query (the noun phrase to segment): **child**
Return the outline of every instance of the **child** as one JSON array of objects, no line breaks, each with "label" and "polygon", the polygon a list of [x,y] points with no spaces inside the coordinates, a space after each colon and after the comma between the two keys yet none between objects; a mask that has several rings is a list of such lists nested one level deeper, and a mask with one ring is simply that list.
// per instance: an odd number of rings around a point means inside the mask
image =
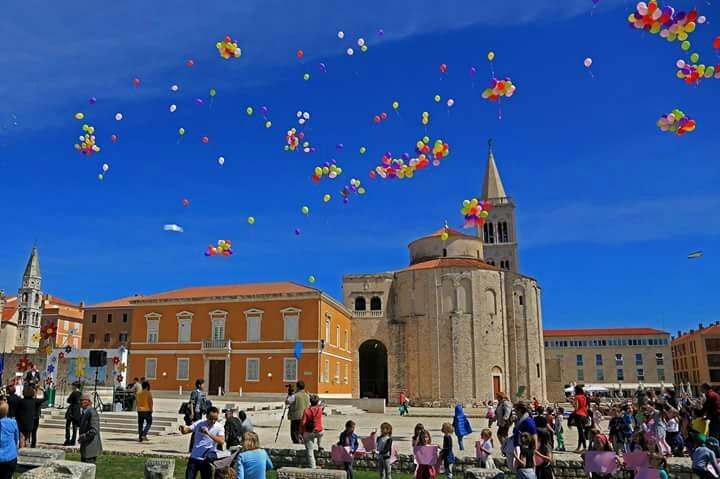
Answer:
[{"label": "child", "polygon": [[551,434],[549,429],[538,429],[538,436],[539,446],[535,452],[536,464],[536,475],[537,479],[554,479],[554,475],[552,463],[553,458],[551,440]]},{"label": "child", "polygon": [[621,415],[619,409],[613,408],[612,413],[612,417],[609,422],[609,431],[608,436],[614,450],[620,455],[624,450],[624,423]]},{"label": "child", "polygon": [[453,466],[455,462],[455,457],[453,452],[452,435],[455,431],[452,425],[448,423],[443,423],[441,430],[444,435],[443,440],[442,448],[440,452],[440,459],[441,459],[447,475],[448,479],[452,479],[453,475]]},{"label": "child", "polygon": [[494,469],[495,467],[494,461],[491,455],[491,451],[493,446],[492,433],[490,429],[483,429],[481,432],[481,440],[479,444],[478,450],[477,450],[481,468],[487,468]]},{"label": "child", "polygon": [[455,411],[452,426],[458,439],[459,450],[462,451],[464,450],[462,439],[472,433],[472,429],[470,425],[469,421],[465,415],[461,404],[457,403],[455,406]]},{"label": "child", "polygon": [[624,429],[623,427],[624,446],[625,452],[629,451],[630,443],[634,432],[633,423],[633,417],[630,405],[626,405],[622,416]]},{"label": "child", "polygon": [[378,437],[376,445],[377,455],[377,465],[380,479],[392,479],[391,472],[392,442],[392,427],[389,423],[385,422],[380,425],[380,437]]},{"label": "child", "polygon": [[[415,479],[434,479],[436,476],[436,470],[434,465],[428,465],[418,464],[415,475]],[[419,435],[416,446],[424,446],[431,445],[431,436],[429,432],[423,428]]]},{"label": "child", "polygon": [[526,432],[522,432],[519,437],[519,443],[514,449],[514,463],[518,479],[536,479],[534,465],[535,445],[531,435]]},{"label": "child", "polygon": [[666,440],[667,428],[667,424],[664,413],[658,409],[650,408],[651,414],[653,418],[654,426],[653,432],[655,441],[661,455],[666,456],[670,456],[672,452],[670,447]]},{"label": "child", "polygon": [[419,445],[421,435],[425,430],[424,425],[421,423],[417,423],[414,429],[414,434],[412,438],[412,446],[414,447],[418,445]]},{"label": "child", "polygon": [[403,416],[408,414],[408,403],[409,401],[407,397],[404,392],[400,392],[399,399],[399,408],[400,416]]},{"label": "child", "polygon": [[486,416],[485,416],[488,421],[488,427],[492,427],[493,424],[495,420],[495,407],[491,404],[493,403],[489,403],[487,406]]},{"label": "child", "polygon": [[676,411],[672,410],[668,410],[667,413],[668,417],[667,422],[667,441],[671,448],[673,455],[677,457],[682,457],[683,445],[683,440],[680,434],[679,424]]},{"label": "child", "polygon": [[554,426],[554,431],[556,436],[557,448],[558,451],[565,452],[564,433],[564,408],[560,407],[555,417]]},{"label": "child", "polygon": [[[344,431],[340,433],[338,445],[343,447],[350,448],[350,455],[354,454],[358,448],[358,437],[354,432],[355,424],[352,420],[346,422],[345,429]],[[350,462],[345,462],[344,467],[347,475],[347,479],[353,479],[353,471],[352,466],[353,464],[351,456]]]}]

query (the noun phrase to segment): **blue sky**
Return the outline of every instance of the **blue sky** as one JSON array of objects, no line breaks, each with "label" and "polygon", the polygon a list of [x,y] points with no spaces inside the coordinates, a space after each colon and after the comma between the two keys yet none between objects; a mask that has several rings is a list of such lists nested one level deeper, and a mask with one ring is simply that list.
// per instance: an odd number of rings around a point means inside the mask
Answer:
[{"label": "blue sky", "polygon": [[[342,274],[386,271],[406,266],[408,242],[443,225],[460,226],[460,202],[480,194],[488,137],[494,137],[496,159],[507,191],[518,205],[521,270],[543,285],[545,327],[646,325],[675,330],[719,319],[713,286],[720,232],[719,102],[720,80],[708,80],[692,88],[675,78],[675,60],[684,57],[679,45],[627,27],[632,2],[602,0],[593,15],[591,0],[541,1],[526,5],[497,2],[370,1],[353,3],[322,1],[293,4],[276,1],[219,2],[157,1],[152,4],[131,0],[110,6],[32,1],[3,5],[0,21],[0,167],[0,201],[4,208],[0,287],[14,292],[34,240],[40,245],[44,290],[70,300],[91,302],[194,285],[317,278],[316,286],[339,298]],[[451,154],[439,168],[428,168],[409,181],[374,182],[366,175],[384,151],[407,152],[425,132],[420,122],[421,111],[431,112],[427,135],[450,143]],[[496,106],[479,98],[490,72],[486,54],[495,51],[494,72],[512,78],[519,91],[503,104],[503,120],[498,120]],[[719,63],[711,39],[720,32],[720,5],[702,1],[697,5],[709,21],[690,38],[705,62]],[[295,125],[298,109],[313,115],[304,132],[318,151],[311,155],[283,152],[284,132]],[[660,132],[655,125],[658,116],[678,107],[698,121],[697,131],[684,137]],[[79,110],[95,128],[103,152],[88,159],[71,148],[82,127],[72,116]],[[310,182],[313,167],[334,157],[345,171],[336,181]],[[213,44],[227,34],[238,40],[244,56],[227,62],[218,58]],[[352,176],[360,179],[369,192],[343,205],[337,192]],[[233,240],[233,258],[205,258],[202,251],[219,239]],[[365,37],[369,51],[349,58],[343,52]],[[183,234],[163,232],[165,223],[182,224]],[[269,108],[270,130],[257,112],[263,104]],[[390,120],[375,126],[371,118],[386,110]],[[95,179],[103,162],[111,165],[104,181]],[[593,78],[581,64],[586,56],[593,58]],[[702,259],[687,261],[688,252],[703,249]],[[674,6],[688,10],[696,3],[681,1]],[[400,101],[399,115],[392,114],[392,101]],[[456,100],[452,110],[444,106],[447,97]],[[251,118],[244,114],[247,105],[257,110]],[[299,212],[304,204],[311,209],[307,218]],[[446,75],[439,74],[440,63],[449,65]],[[210,106],[209,89],[219,92]],[[178,127],[187,131],[179,141]]]}]

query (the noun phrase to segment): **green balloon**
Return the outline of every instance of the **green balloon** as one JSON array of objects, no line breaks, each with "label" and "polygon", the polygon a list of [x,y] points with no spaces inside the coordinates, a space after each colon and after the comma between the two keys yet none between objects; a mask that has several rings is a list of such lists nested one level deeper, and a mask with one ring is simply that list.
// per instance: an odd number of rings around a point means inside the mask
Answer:
[{"label": "green balloon", "polygon": [[211,89],[210,92],[209,91],[211,97],[215,97],[217,92],[216,91],[215,89]]},{"label": "green balloon", "polygon": [[252,107],[247,107],[246,111],[247,115],[252,115],[254,110],[253,109]]}]

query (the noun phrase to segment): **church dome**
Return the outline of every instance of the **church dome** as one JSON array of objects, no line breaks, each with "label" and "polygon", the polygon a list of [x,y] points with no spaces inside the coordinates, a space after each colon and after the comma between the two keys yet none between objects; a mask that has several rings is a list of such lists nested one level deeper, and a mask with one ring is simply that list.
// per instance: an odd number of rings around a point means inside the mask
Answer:
[{"label": "church dome", "polygon": [[[422,262],[434,259],[448,258],[483,259],[483,244],[482,239],[475,236],[468,235],[455,230],[443,228],[440,230],[411,242],[408,246],[410,253],[410,264],[413,265]],[[443,240],[441,235],[446,232],[448,236],[447,240]]]}]

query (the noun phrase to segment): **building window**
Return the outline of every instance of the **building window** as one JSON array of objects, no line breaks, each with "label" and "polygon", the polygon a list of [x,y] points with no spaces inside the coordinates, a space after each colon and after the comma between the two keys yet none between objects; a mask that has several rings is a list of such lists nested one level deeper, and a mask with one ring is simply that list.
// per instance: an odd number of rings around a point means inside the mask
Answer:
[{"label": "building window", "polygon": [[443,251],[443,257],[447,257],[447,249],[444,248]]},{"label": "building window", "polygon": [[[716,383],[720,382],[720,369],[711,369],[709,370],[710,374],[710,382],[712,383]],[[695,382],[699,382],[696,377]],[[692,374],[696,375],[696,371]]]},{"label": "building window", "polygon": [[637,378],[638,382],[642,382],[645,381],[644,369],[642,368],[637,368]]},{"label": "building window", "polygon": [[156,379],[157,365],[157,358],[145,358],[145,374],[146,379]]},{"label": "building window", "polygon": [[325,340],[329,345],[330,341],[330,333],[331,319],[327,316],[325,323]]},{"label": "building window", "polygon": [[658,382],[663,382],[666,380],[665,376],[665,372],[664,368],[657,368],[657,372]]},{"label": "building window", "polygon": [[492,223],[485,223],[483,226],[483,239],[485,243],[490,244],[494,243],[495,241],[495,237],[494,224]]},{"label": "building window", "polygon": [[159,340],[159,320],[155,319],[156,320],[147,320],[147,330],[146,343],[157,343]]},{"label": "building window", "polygon": [[111,340],[111,333],[105,333],[104,337],[104,341],[105,343],[109,343]]},{"label": "building window", "polygon": [[118,341],[121,343],[127,343],[128,339],[128,333],[126,332],[123,332],[119,333]]},{"label": "building window", "polygon": [[599,382],[603,382],[605,381],[604,370],[601,368],[597,368],[596,371],[596,380]]},{"label": "building window", "polygon": [[349,365],[346,363],[344,366],[344,384],[348,384],[349,382]]},{"label": "building window", "polygon": [[370,310],[373,311],[378,311],[382,310],[382,302],[380,297],[375,296],[371,298],[370,303]]},{"label": "building window", "polygon": [[339,361],[336,362],[336,366],[335,373],[336,371],[335,378],[335,383],[339,384],[340,382],[341,365]]},{"label": "building window", "polygon": [[297,381],[297,359],[293,358],[284,358],[283,363],[283,382],[293,382]]},{"label": "building window", "polygon": [[189,380],[189,364],[190,358],[177,358],[177,371],[176,380]]},{"label": "building window", "polygon": [[509,242],[508,229],[507,222],[503,221],[498,223],[498,242],[501,243],[505,243]]},{"label": "building window", "polygon": [[636,366],[640,366],[643,365],[643,357],[642,353],[636,353],[635,358],[635,360]]},{"label": "building window", "polygon": [[[720,367],[720,355],[716,354],[708,354],[707,356],[708,366],[711,367]],[[682,368],[685,369],[687,368]]]},{"label": "building window", "polygon": [[360,296],[360,297],[355,298],[355,311],[365,311],[366,309],[366,301],[364,297]]},{"label": "building window", "polygon": [[615,356],[615,360],[616,366],[622,366],[623,364],[623,354],[621,353],[616,353]]},{"label": "building window", "polygon": [[259,341],[261,336],[261,321],[260,317],[247,317],[246,320],[246,324],[247,332],[246,330],[247,341]]},{"label": "building window", "polygon": [[97,314],[92,314],[92,317],[91,322],[93,323],[97,323]]},{"label": "building window", "polygon": [[107,321],[108,323],[112,323],[112,321],[113,317],[111,313],[107,314]]},{"label": "building window", "polygon": [[225,319],[212,319],[212,340],[225,340]]},{"label": "building window", "polygon": [[595,357],[595,362],[596,366],[602,366],[603,364],[603,359],[602,354],[596,354]]},{"label": "building window", "polygon": [[[519,295],[518,297],[519,305],[524,305],[524,297],[523,295]],[[506,261],[506,265],[505,269],[509,269],[507,262]]]},{"label": "building window", "polygon": [[330,360],[326,358],[324,366],[324,382],[329,384],[330,380]]},{"label": "building window", "polygon": [[289,315],[284,317],[284,339],[287,341],[293,341],[298,339],[299,316],[295,315]]},{"label": "building window", "polygon": [[663,366],[664,364],[664,354],[661,352],[655,354],[656,364],[658,366]]},{"label": "building window", "polygon": [[246,358],[246,381],[259,381],[260,375],[260,358]]},{"label": "building window", "polygon": [[536,363],[536,374],[539,379],[541,376],[540,364],[538,363]]},{"label": "building window", "polygon": [[583,358],[582,354],[577,354],[576,357],[576,365],[579,366],[583,366],[584,362],[583,363]]},{"label": "building window", "polygon": [[178,343],[186,343],[190,342],[191,334],[191,319],[181,319],[178,323]]},{"label": "building window", "polygon": [[341,337],[341,329],[339,325],[337,325],[336,328],[336,347],[340,348],[341,342],[340,343]]},{"label": "building window", "polygon": [[584,381],[584,370],[582,367],[578,367],[577,370],[577,381]]},{"label": "building window", "polygon": [[346,329],[344,332],[344,349],[347,351],[349,351],[349,331]]},{"label": "building window", "polygon": [[624,372],[623,368],[617,368],[616,371],[616,377],[618,381],[624,381]]},{"label": "building window", "polygon": [[95,334],[92,334],[92,333],[88,335],[88,342],[90,343],[94,343],[95,341]]}]

